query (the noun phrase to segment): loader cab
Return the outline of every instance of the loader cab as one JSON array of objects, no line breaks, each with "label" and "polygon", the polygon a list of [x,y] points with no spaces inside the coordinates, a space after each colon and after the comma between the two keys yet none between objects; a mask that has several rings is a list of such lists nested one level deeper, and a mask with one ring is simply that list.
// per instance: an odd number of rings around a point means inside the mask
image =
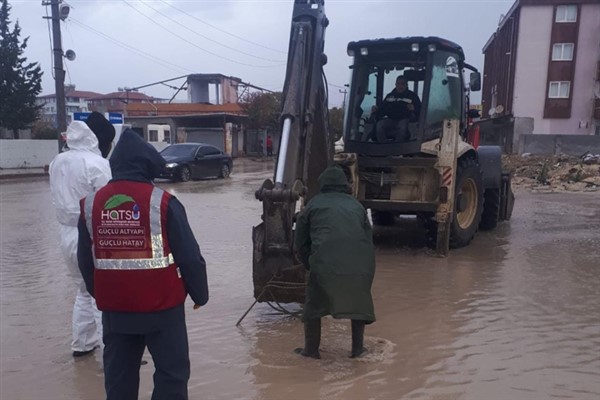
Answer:
[{"label": "loader cab", "polygon": [[[348,54],[354,58],[351,68],[352,72],[349,97],[347,99],[344,132],[345,152],[373,156],[420,154],[422,143],[441,137],[443,119],[459,119],[464,127],[468,108],[468,87],[463,72],[465,67],[473,69],[474,73],[468,81],[473,90],[478,90],[480,85],[478,72],[464,62],[464,55],[461,47],[455,43],[436,37],[413,37],[407,38],[369,40],[351,42],[348,46]],[[407,81],[408,89],[417,95],[421,103],[420,112],[409,120],[407,126],[408,133],[399,140],[397,135],[382,139],[375,134],[378,122],[385,118],[379,113],[373,112],[373,106],[380,110],[385,98],[395,87],[396,79],[401,76]]]}]

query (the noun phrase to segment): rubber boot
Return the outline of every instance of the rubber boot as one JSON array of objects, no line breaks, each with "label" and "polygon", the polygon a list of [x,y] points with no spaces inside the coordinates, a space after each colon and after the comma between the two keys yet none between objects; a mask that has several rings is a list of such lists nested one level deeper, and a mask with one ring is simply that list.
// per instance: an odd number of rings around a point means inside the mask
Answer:
[{"label": "rubber boot", "polygon": [[364,346],[364,339],[365,321],[361,320],[351,320],[352,340],[352,345],[351,358],[357,358],[363,355],[367,350]]},{"label": "rubber boot", "polygon": [[319,351],[321,332],[321,321],[320,317],[315,319],[309,319],[304,322],[305,344],[304,348],[298,348],[293,351],[303,356],[317,359],[321,359]]}]

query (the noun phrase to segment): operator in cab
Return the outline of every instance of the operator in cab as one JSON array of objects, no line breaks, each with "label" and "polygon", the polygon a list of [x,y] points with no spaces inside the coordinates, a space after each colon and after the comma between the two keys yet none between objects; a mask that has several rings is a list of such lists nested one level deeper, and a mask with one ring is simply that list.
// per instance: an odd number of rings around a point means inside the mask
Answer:
[{"label": "operator in cab", "polygon": [[375,129],[376,142],[383,143],[390,141],[395,142],[409,141],[410,137],[410,133],[408,127],[409,122],[418,122],[421,106],[421,102],[417,94],[408,89],[407,79],[403,76],[398,76],[395,83],[395,88],[385,96],[381,107],[373,106],[372,113],[377,121]]}]

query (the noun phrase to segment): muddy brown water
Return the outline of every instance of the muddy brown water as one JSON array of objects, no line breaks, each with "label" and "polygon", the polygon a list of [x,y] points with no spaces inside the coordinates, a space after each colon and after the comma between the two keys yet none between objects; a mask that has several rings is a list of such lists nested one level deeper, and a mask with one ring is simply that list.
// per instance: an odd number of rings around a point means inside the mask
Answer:
[{"label": "muddy brown water", "polygon": [[[352,399],[600,399],[600,195],[580,193],[540,194],[519,191],[512,221],[491,232],[480,232],[469,247],[451,252],[449,258],[438,258],[423,245],[423,234],[412,219],[407,219],[396,229],[377,229],[377,269],[373,292],[378,321],[366,329],[367,356],[359,360],[348,359],[350,336],[349,321],[324,319],[321,361],[303,359],[291,351],[303,342],[301,322],[275,313],[266,303],[255,306],[238,329],[235,324],[253,301],[251,277],[251,227],[259,222],[262,205],[254,199],[254,192],[271,173],[271,162],[238,161],[231,179],[159,184],[182,200],[207,262],[211,301],[197,312],[187,303],[192,375],[189,384],[190,399]],[[46,179],[30,179],[0,183],[0,335],[0,399],[100,399],[104,398],[101,354],[75,361],[70,354],[70,322],[73,296],[58,247],[58,231]],[[142,366],[140,399],[151,398],[153,364],[147,353],[148,365]]]}]

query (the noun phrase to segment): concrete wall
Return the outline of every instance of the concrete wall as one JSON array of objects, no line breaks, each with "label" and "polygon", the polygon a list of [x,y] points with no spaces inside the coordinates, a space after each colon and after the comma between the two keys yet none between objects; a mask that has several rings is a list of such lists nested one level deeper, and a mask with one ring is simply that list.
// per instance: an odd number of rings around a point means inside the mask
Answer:
[{"label": "concrete wall", "polygon": [[532,134],[534,130],[534,122],[533,118],[527,117],[515,117],[514,120],[514,126],[512,146],[513,152],[518,148],[520,137],[524,135]]},{"label": "concrete wall", "polygon": [[600,136],[584,135],[545,135],[528,134],[520,136],[518,150],[519,154],[527,153],[543,155],[564,154],[576,156],[580,156],[588,152],[595,154],[600,154]]},{"label": "concrete wall", "polygon": [[[0,140],[0,169],[30,168],[41,168],[49,164],[58,153],[58,146],[57,141],[53,140]],[[151,143],[159,152],[168,145],[167,143]]]},{"label": "concrete wall", "polygon": [[482,120],[478,123],[480,130],[480,145],[491,145],[500,146],[504,153],[513,153],[513,135],[515,128],[515,118],[509,115],[497,118]]},{"label": "concrete wall", "polygon": [[4,169],[11,168],[39,168],[49,164],[58,153],[58,144],[56,140],[0,140],[0,168]]}]

